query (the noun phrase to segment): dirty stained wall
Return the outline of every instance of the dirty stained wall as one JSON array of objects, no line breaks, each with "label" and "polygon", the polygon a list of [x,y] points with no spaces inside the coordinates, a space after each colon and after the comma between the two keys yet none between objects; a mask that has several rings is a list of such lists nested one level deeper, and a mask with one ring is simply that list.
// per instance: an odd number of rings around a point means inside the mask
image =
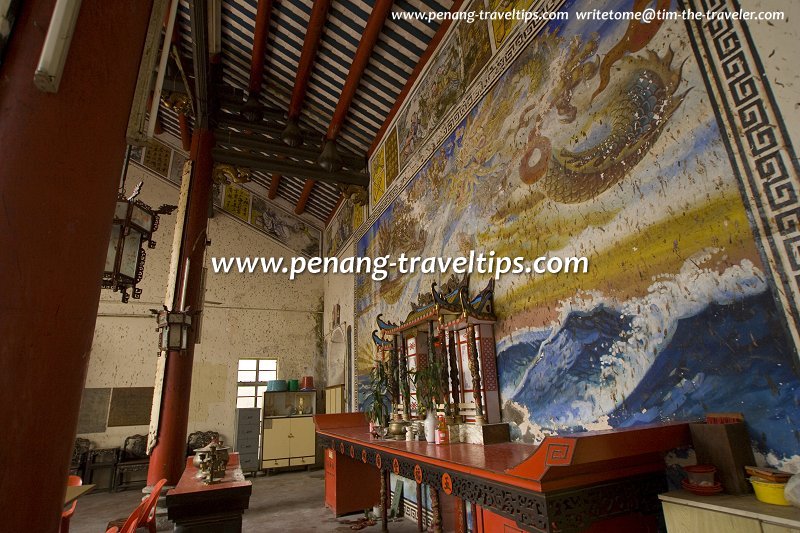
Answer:
[{"label": "dirty stained wall", "polygon": [[[494,80],[478,76],[490,89],[450,119],[453,128],[436,130],[437,136],[398,144],[417,147],[401,153],[401,175],[358,233],[357,255],[406,254],[453,257],[491,249],[504,256],[586,255],[592,264],[587,275],[509,276],[498,279],[495,304],[500,320],[496,328],[500,391],[506,419],[515,422],[519,439],[537,443],[545,434],[622,427],[648,422],[695,419],[710,411],[743,411],[756,449],[772,465],[800,469],[800,442],[794,429],[800,416],[796,311],[796,246],[797,163],[791,140],[797,141],[797,71],[790,63],[797,40],[797,3],[743,2],[743,9],[785,9],[788,21],[748,24],[754,47],[740,25],[690,26],[680,21],[630,29],[625,22],[570,21],[549,24],[532,36]],[[373,282],[363,275],[356,280],[357,367],[363,380],[374,352],[369,334],[379,313],[394,321],[404,318],[417,295],[444,276],[413,275]],[[565,10],[631,9],[634,2],[565,1]],[[433,83],[423,101],[433,99],[441,88]],[[414,128],[406,138],[434,129]],[[680,9],[688,2],[672,2],[670,9]],[[486,280],[472,278],[473,291]]]},{"label": "dirty stained wall", "polygon": [[[346,360],[347,348],[346,349],[348,327],[352,328],[354,315],[353,310],[353,276],[349,274],[326,274],[324,278],[324,315],[325,349],[327,380],[329,386],[345,384],[347,371],[349,367],[349,384],[353,384],[352,363],[348,365]],[[352,242],[347,246],[337,251],[340,257],[348,257],[354,255],[354,246]],[[334,307],[339,304],[339,326],[334,326],[333,321]]]},{"label": "dirty stained wall", "polygon": [[[291,282],[282,275],[262,274],[214,274],[211,270],[210,256],[280,256],[290,260],[292,252],[258,232],[226,215],[218,213],[209,223],[208,235],[211,242],[207,254],[206,307],[203,315],[201,344],[196,345],[188,430],[217,430],[226,440],[233,441],[236,395],[236,371],[238,358],[255,357],[278,359],[278,377],[284,379],[312,375],[316,381],[324,377],[317,367],[320,360],[315,321],[319,315],[323,286],[321,276],[303,275]],[[175,214],[162,217],[160,227],[155,236],[157,247],[147,252],[141,299],[119,304],[119,294],[103,290],[85,387],[152,387],[156,363],[157,334],[154,320],[148,309],[162,308],[166,284],[175,218]],[[177,202],[179,190],[135,165],[130,165],[127,179],[129,190],[140,180],[145,182],[139,199],[152,206]],[[109,427],[106,432],[79,435],[90,439],[97,447],[122,445],[125,436],[149,431],[147,426]]]}]

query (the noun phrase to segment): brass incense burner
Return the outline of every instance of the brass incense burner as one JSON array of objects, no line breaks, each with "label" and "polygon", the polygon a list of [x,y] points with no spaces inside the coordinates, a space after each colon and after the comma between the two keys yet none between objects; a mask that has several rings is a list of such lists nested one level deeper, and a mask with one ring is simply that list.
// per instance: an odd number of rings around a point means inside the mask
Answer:
[{"label": "brass incense burner", "polygon": [[221,445],[223,444],[217,441],[214,441],[205,447],[197,449],[194,456],[193,463],[199,470],[197,477],[203,480],[204,484],[211,484],[220,482],[224,477],[229,459],[230,447]]}]

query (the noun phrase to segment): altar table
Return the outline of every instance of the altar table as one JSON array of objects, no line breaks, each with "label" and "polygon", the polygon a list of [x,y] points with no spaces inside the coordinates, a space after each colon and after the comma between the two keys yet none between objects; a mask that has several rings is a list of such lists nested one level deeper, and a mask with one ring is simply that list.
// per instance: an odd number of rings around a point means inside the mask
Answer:
[{"label": "altar table", "polygon": [[[638,426],[631,428],[548,437],[538,446],[514,442],[486,445],[459,443],[440,445],[425,442],[385,440],[371,437],[363,412],[314,416],[320,444],[337,455],[336,465],[349,460],[372,466],[381,480],[384,504],[388,498],[388,475],[392,473],[431,487],[435,507],[448,507],[447,503],[439,504],[439,500],[449,500],[457,515],[449,522],[456,531],[465,531],[464,500],[474,505],[472,529],[479,531],[587,532],[624,531],[656,532],[662,515],[658,494],[667,491],[663,454],[691,443],[688,423],[676,423]],[[348,469],[336,468],[332,481],[355,488],[364,483],[364,473],[359,473],[360,479],[342,480]],[[434,529],[441,529],[441,519],[434,508]],[[326,484],[332,480],[326,469]],[[385,515],[382,524],[387,527]]]}]

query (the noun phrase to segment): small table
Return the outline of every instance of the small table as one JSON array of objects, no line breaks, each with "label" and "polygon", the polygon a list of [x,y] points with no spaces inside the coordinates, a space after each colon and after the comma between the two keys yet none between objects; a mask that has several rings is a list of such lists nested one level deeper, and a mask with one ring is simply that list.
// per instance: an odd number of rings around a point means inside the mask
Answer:
[{"label": "small table", "polygon": [[166,503],[168,518],[175,523],[175,533],[205,533],[212,531],[219,533],[241,533],[243,512],[249,507],[249,501],[252,489],[252,482],[245,481],[240,466],[238,453],[231,453],[225,474],[220,483],[207,485],[197,478],[198,469],[193,464],[193,455],[187,459],[186,467],[176,487],[167,492]]},{"label": "small table", "polygon": [[90,492],[95,488],[95,484],[86,484],[88,485],[72,486],[67,486],[64,501],[65,506],[71,503],[75,500],[84,495]]}]

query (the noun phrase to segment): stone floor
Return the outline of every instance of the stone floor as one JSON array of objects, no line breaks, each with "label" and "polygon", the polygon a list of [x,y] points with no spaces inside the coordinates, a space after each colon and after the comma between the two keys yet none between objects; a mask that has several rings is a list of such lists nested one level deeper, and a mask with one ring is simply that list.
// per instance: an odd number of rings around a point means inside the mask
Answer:
[{"label": "stone floor", "polygon": [[[243,520],[243,533],[276,532],[289,533],[316,532],[337,532],[352,531],[347,521],[357,519],[358,514],[337,519],[324,506],[324,485],[323,472],[318,470],[281,473],[269,476],[260,475],[253,480],[253,488],[249,509],[245,512]],[[137,488],[117,493],[100,493],[88,494],[80,499],[70,525],[70,533],[103,533],[108,521],[128,515],[139,504],[142,494]],[[389,528],[392,533],[411,533],[417,531],[416,524],[407,519],[390,523]],[[374,526],[363,528],[364,532],[379,532],[380,523]]]}]

